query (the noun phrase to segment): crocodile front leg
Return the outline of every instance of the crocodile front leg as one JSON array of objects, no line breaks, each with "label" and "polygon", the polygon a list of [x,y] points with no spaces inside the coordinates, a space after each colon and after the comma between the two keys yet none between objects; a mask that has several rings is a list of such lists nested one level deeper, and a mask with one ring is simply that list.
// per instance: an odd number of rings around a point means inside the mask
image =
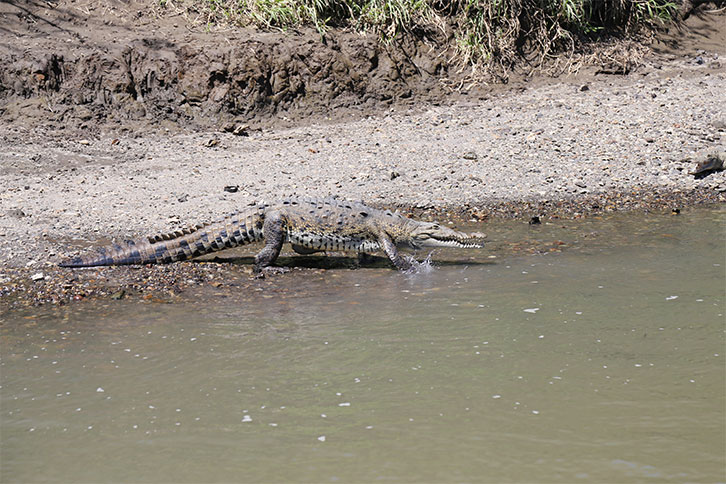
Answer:
[{"label": "crocodile front leg", "polygon": [[279,255],[285,240],[286,226],[285,220],[278,213],[271,213],[266,216],[264,221],[263,230],[265,241],[265,245],[261,251],[256,255],[253,269],[253,273],[259,276],[263,269],[271,265],[276,260]]},{"label": "crocodile front leg", "polygon": [[405,271],[411,269],[412,265],[408,260],[401,256],[392,240],[388,234],[382,233],[379,236],[379,241],[386,254],[398,270]]}]

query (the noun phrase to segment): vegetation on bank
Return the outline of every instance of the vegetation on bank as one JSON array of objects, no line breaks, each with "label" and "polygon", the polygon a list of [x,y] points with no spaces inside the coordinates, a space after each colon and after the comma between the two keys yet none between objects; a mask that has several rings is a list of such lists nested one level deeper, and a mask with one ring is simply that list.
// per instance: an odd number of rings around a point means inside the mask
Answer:
[{"label": "vegetation on bank", "polygon": [[158,0],[163,8],[180,8],[208,26],[230,24],[283,30],[304,25],[314,26],[323,37],[330,27],[348,28],[377,35],[386,43],[405,33],[431,38],[441,34],[449,45],[452,41],[464,63],[475,65],[496,64],[507,67],[519,55],[538,57],[540,63],[551,55],[572,50],[580,43],[612,35],[626,36],[670,22],[676,15],[683,0]]}]

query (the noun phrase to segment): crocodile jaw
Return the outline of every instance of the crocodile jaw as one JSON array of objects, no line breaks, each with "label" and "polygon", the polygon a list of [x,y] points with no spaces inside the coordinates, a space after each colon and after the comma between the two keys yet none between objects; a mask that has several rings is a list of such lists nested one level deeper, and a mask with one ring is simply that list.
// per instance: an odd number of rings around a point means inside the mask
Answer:
[{"label": "crocodile jaw", "polygon": [[485,235],[477,233],[469,234],[444,227],[436,223],[420,222],[418,226],[412,231],[411,238],[409,242],[411,246],[415,248],[434,247],[440,247],[470,249],[483,248]]}]

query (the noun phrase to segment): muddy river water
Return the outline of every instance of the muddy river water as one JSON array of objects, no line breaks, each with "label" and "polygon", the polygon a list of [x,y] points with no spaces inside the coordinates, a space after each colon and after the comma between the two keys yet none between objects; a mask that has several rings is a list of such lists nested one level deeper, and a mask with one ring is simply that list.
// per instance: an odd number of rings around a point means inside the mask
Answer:
[{"label": "muddy river water", "polygon": [[725,359],[726,208],[720,207],[670,214],[626,214],[534,226],[506,221],[485,226],[492,244],[479,254],[438,251],[434,270],[406,276],[385,268],[297,271],[274,278],[277,289],[224,293],[211,289],[190,300],[172,304],[119,300],[13,312],[2,316],[0,379],[1,481],[6,482],[453,482],[726,482]]}]

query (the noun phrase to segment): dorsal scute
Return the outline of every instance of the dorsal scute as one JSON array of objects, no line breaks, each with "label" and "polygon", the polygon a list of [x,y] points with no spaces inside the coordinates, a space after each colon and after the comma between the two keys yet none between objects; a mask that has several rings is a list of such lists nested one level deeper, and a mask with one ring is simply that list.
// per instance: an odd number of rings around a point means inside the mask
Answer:
[{"label": "dorsal scute", "polygon": [[207,223],[200,223],[193,226],[189,226],[178,229],[171,232],[167,232],[159,234],[154,235],[147,237],[148,242],[152,244],[164,241],[169,241],[181,237],[192,234],[211,225],[208,221]]}]

